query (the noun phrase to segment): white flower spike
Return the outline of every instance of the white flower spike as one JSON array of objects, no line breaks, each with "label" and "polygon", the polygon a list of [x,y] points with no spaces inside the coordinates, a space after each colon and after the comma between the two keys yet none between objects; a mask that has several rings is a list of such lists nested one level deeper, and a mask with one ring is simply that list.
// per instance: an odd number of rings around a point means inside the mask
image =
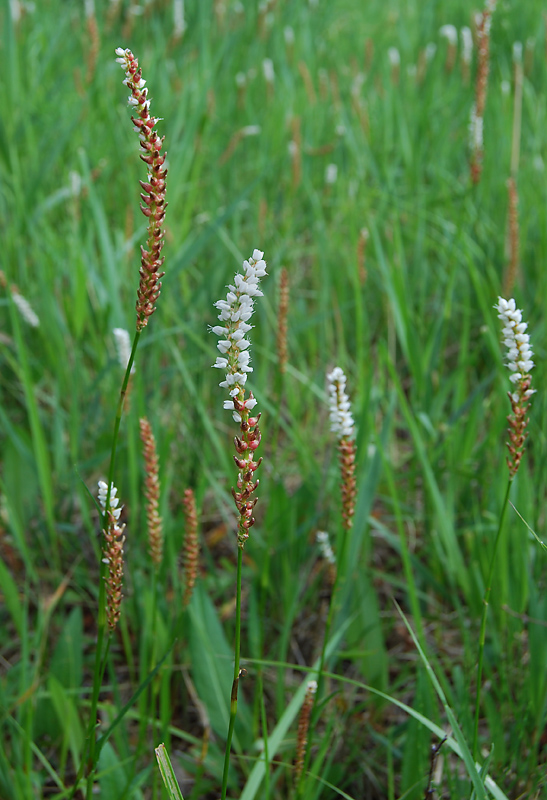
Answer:
[{"label": "white flower spike", "polygon": [[235,422],[241,422],[241,416],[236,410],[234,398],[243,403],[245,408],[253,409],[257,401],[251,396],[244,401],[244,389],[248,374],[254,370],[250,365],[249,340],[245,337],[253,327],[249,322],[254,311],[254,298],[264,296],[259,287],[260,279],[266,275],[266,263],[263,259],[263,252],[255,249],[251,258],[243,262],[244,274],[236,273],[233,285],[229,285],[226,300],[219,300],[214,305],[220,312],[218,318],[222,324],[210,328],[220,338],[217,347],[221,354],[212,366],[226,371],[226,378],[218,385],[229,390],[230,400],[224,401],[224,408],[232,410]]},{"label": "white flower spike", "polygon": [[346,381],[346,377],[343,371],[340,367],[335,367],[331,373],[327,374],[328,388],[330,398],[329,400],[331,431],[336,434],[339,439],[346,437],[352,439],[355,437],[354,423],[350,408],[351,408],[349,398],[345,391]]},{"label": "white flower spike", "polygon": [[527,328],[527,323],[522,321],[522,312],[516,308],[515,299],[505,300],[499,296],[498,304],[494,306],[503,325],[502,333],[503,341],[508,351],[508,358],[507,365],[511,373],[510,380],[513,385],[513,391],[508,393],[513,413],[508,417],[509,427],[508,431],[510,440],[507,444],[509,455],[507,462],[511,480],[515,477],[521,461],[527,436],[527,413],[529,406],[528,402],[535,390],[531,389],[531,377],[530,372],[534,365],[532,358],[533,353],[529,341],[529,335],[525,332]]},{"label": "white flower spike", "polygon": [[[508,350],[508,358],[507,365],[511,373],[510,379],[513,384],[521,383],[525,380],[530,378],[529,373],[535,365],[531,358],[533,353],[529,343],[529,335],[525,332],[528,326],[522,319],[522,311],[516,308],[515,299],[505,300],[499,296],[498,303],[494,308],[499,312],[498,317],[503,323],[502,333],[504,337],[503,342]],[[529,388],[524,390],[523,399],[527,399],[536,391]],[[516,403],[521,397],[517,391],[511,396]]]}]

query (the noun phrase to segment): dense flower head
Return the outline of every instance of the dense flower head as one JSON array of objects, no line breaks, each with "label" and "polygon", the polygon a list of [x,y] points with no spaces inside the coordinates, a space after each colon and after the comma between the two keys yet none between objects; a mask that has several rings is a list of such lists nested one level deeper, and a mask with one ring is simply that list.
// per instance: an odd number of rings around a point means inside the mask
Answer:
[{"label": "dense flower head", "polygon": [[[119,520],[122,508],[123,507],[119,507],[119,498],[116,497],[117,493],[117,489],[112,483],[111,485],[109,504],[109,510],[112,514],[115,520]],[[98,482],[98,496],[99,502],[103,511],[106,511],[106,507],[108,491],[108,486],[106,482],[102,480]]]},{"label": "dense flower head", "polygon": [[[529,378],[529,374],[534,365],[532,358],[533,353],[529,343],[529,334],[525,333],[528,326],[526,322],[522,322],[522,311],[516,308],[515,299],[505,300],[499,296],[498,303],[494,308],[499,311],[498,316],[503,325],[502,331],[503,341],[508,350],[508,358],[507,365],[511,373],[510,380],[513,384],[521,384],[525,380]],[[535,391],[527,387],[522,395],[517,391],[512,394],[513,400],[528,399]]]},{"label": "dense flower head", "polygon": [[330,564],[334,566],[336,564],[336,560],[330,541],[329,535],[327,531],[317,531],[316,536],[316,540],[319,546],[323,558]]},{"label": "dense flower head", "polygon": [[165,212],[167,207],[165,192],[167,170],[165,166],[166,154],[161,152],[164,137],[159,137],[155,128],[160,119],[150,115],[150,102],[147,89],[137,59],[130,50],[121,47],[116,49],[117,62],[121,64],[126,76],[123,82],[131,91],[127,102],[136,115],[131,117],[135,130],[139,135],[141,151],[140,157],[148,165],[147,181],[139,181],[143,190],[141,210],[148,221],[148,231],[147,248],[141,247],[141,258],[140,281],[136,306],[137,316],[136,329],[141,332],[147,324],[149,317],[154,313],[161,289],[161,279],[165,273],[161,269],[165,259],[160,256],[163,246]]},{"label": "dense flower head", "polygon": [[331,431],[337,435],[339,439],[344,437],[353,438],[355,437],[354,425],[349,398],[345,391],[346,381],[346,377],[343,371],[340,367],[335,367],[327,376],[329,396],[329,400]]},{"label": "dense flower head", "polygon": [[219,300],[214,305],[220,311],[218,318],[222,324],[210,328],[220,338],[217,347],[221,354],[213,366],[226,371],[226,378],[218,385],[229,390],[230,399],[224,401],[224,408],[233,411],[234,421],[241,422],[241,416],[237,409],[242,405],[250,411],[257,403],[251,394],[245,401],[244,396],[247,375],[254,370],[250,365],[250,341],[246,336],[253,327],[249,322],[254,312],[254,298],[264,296],[259,288],[260,278],[266,275],[266,263],[263,259],[263,252],[255,249],[250,259],[243,262],[243,274],[236,273],[233,285],[229,285],[226,300]]},{"label": "dense flower head", "polygon": [[498,303],[495,307],[503,325],[502,334],[508,357],[507,365],[510,371],[510,380],[513,385],[513,391],[508,393],[513,413],[508,417],[510,441],[507,443],[509,454],[507,461],[511,480],[515,477],[521,461],[527,436],[527,413],[529,406],[528,402],[534,391],[531,387],[531,377],[530,372],[534,365],[532,358],[533,353],[529,341],[529,336],[526,332],[527,324],[522,321],[522,312],[517,308],[514,299],[506,300],[499,296]]}]

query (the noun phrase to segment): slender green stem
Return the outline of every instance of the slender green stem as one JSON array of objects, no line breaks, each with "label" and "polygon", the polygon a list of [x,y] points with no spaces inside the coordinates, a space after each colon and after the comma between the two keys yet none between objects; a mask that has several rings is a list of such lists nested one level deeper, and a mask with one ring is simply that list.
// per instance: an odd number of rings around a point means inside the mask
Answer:
[{"label": "slender green stem", "polygon": [[393,504],[394,513],[400,542],[400,550],[407,587],[409,601],[419,641],[422,646],[425,650],[425,636],[423,626],[421,613],[407,540],[404,527],[402,514],[390,461],[382,450],[382,460],[384,472],[386,477]]},{"label": "slender green stem", "polygon": [[241,596],[242,556],[243,548],[238,546],[237,578],[236,597],[236,620],[235,643],[234,675],[231,694],[229,727],[226,742],[221,794],[221,800],[225,800],[226,796],[230,758],[231,746],[237,710],[237,702],[239,678],[240,666],[241,616]]},{"label": "slender green stem", "polygon": [[[321,654],[318,669],[318,686],[314,696],[314,700],[311,714],[313,719],[316,706],[322,690],[324,679],[323,671],[326,659],[326,653],[330,632],[335,614],[339,608],[340,589],[343,583],[346,573],[346,561],[350,529],[343,527],[342,531],[340,547],[338,552],[336,572],[332,590],[327,618],[324,631]],[[315,726],[312,724],[309,729],[305,763],[296,788],[296,798],[301,797],[303,790],[303,781],[308,768],[313,740]]]},{"label": "slender green stem", "polygon": [[[108,637],[105,651],[103,656],[103,646],[107,624],[106,609],[105,565],[101,559],[100,571],[97,646],[95,656],[94,676],[87,744],[82,761],[83,766],[87,760],[88,768],[86,799],[91,800],[93,787],[93,780],[96,764],[96,741],[95,730],[99,695],[107,659],[110,641],[110,636]],[[108,529],[111,488],[113,484],[117,446],[127,388],[140,336],[140,331],[136,331],[129,360],[126,369],[117,405],[112,441],[107,486],[107,493],[104,513],[102,523],[102,528],[105,533]],[[80,770],[75,786],[81,777]],[[86,759],[86,750],[89,754]]]},{"label": "slender green stem", "polygon": [[[150,653],[149,673],[153,670],[157,657],[157,638],[154,634],[157,623],[157,590],[158,566],[154,565],[152,580],[153,603],[152,620],[152,645]],[[161,680],[161,675],[157,675],[155,680],[149,686],[150,718],[152,721],[152,731],[154,735],[154,713],[157,706],[157,701]],[[154,770],[153,777],[152,795],[154,799],[158,797],[158,791],[157,772]],[[158,734],[161,729],[161,720],[158,720]],[[157,716],[159,718],[159,710]]]},{"label": "slender green stem", "polygon": [[478,752],[478,732],[480,705],[481,687],[486,629],[488,606],[492,583],[497,552],[506,513],[512,481],[510,478],[507,485],[500,517],[495,541],[490,563],[487,581],[484,595],[479,644],[477,671],[473,745],[473,756],[476,761]]}]

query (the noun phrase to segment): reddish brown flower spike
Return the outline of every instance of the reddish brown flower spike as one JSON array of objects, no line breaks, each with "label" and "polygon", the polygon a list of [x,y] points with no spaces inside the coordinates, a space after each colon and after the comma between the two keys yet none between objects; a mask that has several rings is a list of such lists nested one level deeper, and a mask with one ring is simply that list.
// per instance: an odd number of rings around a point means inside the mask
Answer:
[{"label": "reddish brown flower spike", "polygon": [[161,269],[165,259],[161,255],[164,233],[163,226],[167,204],[165,200],[165,178],[167,171],[164,166],[166,155],[161,153],[164,137],[160,138],[155,130],[158,118],[150,116],[150,102],[147,98],[147,91],[137,60],[130,50],[118,48],[115,53],[120,57],[116,60],[124,67],[126,74],[125,83],[130,90],[129,104],[136,110],[137,116],[131,118],[139,134],[141,148],[144,152],[140,154],[141,159],[149,166],[149,171],[146,182],[140,181],[141,186],[146,193],[141,195],[143,203],[141,210],[148,220],[148,235],[146,248],[141,246],[140,280],[136,305],[137,317],[136,327],[139,332],[147,325],[149,317],[154,313],[161,289],[161,279],[165,274]]}]

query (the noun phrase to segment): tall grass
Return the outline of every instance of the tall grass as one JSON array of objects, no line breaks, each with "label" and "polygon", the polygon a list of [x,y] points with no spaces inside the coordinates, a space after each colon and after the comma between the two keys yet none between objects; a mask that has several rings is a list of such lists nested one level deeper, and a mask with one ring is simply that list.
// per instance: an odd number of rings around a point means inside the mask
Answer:
[{"label": "tall grass", "polygon": [[[165,797],[153,750],[164,742],[184,798],[219,797],[234,667],[236,543],[231,424],[220,404],[214,347],[206,325],[216,325],[215,301],[256,243],[267,253],[269,277],[254,319],[252,390],[262,411],[262,471],[256,524],[242,557],[241,676],[227,780],[227,797],[280,799],[294,793],[297,725],[309,680],[317,680],[333,585],[315,535],[326,530],[335,544],[341,517],[335,445],[329,432],[326,375],[337,363],[345,370],[356,428],[356,501],[344,577],[328,639],[307,759],[298,789],[303,797],[423,797],[428,783],[431,747],[447,734],[433,778],[446,796],[533,797],[545,792],[547,613],[544,554],[527,525],[543,540],[546,474],[545,323],[547,236],[545,189],[545,31],[540,2],[497,6],[492,22],[481,181],[474,187],[469,178],[468,124],[475,91],[476,50],[468,82],[458,63],[448,72],[442,25],[468,26],[475,8],[471,2],[421,3],[251,3],[187,2],[184,35],[174,35],[173,4],[156,0],[134,15],[129,3],[96,2],[94,28],[80,6],[47,0],[16,19],[7,0],[1,13],[0,230],[2,245],[0,293],[0,720],[0,797],[70,797],[86,752],[86,729],[97,705],[97,765],[87,784],[105,798]],[[98,479],[107,479],[114,414],[123,378],[112,329],[133,329],[140,242],[146,239],[146,223],[138,210],[138,180],[143,177],[113,48],[128,45],[143,65],[170,156],[162,301],[140,340],[128,404],[120,425],[115,482],[126,509],[125,583],[120,621],[105,658],[101,692],[93,699],[100,580],[101,521],[92,499]],[[506,271],[507,180],[515,171],[513,42],[523,41],[518,199],[520,249],[514,294],[528,321],[536,364],[527,449],[514,484],[497,548],[485,634],[476,759],[472,756],[478,649],[483,603],[506,485],[507,380],[495,309]],[[145,470],[138,423],[147,416],[156,438],[165,551],[157,570],[149,556]],[[192,488],[199,516],[200,562],[190,602],[184,603],[185,490]],[[281,372],[277,352],[279,282],[282,268],[288,277],[287,360]],[[12,297],[25,296],[41,323],[29,326]],[[387,54],[391,46],[401,54],[397,83]],[[335,182],[324,181],[329,164],[337,165]],[[275,77],[262,70],[271,58]]]}]

